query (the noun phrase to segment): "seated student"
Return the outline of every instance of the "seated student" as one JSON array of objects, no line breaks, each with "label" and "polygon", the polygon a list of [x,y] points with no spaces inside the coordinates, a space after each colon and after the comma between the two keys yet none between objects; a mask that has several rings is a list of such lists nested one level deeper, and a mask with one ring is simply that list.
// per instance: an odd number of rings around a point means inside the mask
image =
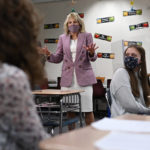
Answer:
[{"label": "seated student", "polygon": [[45,131],[41,123],[36,111],[31,90],[31,88],[38,81],[43,78],[43,67],[42,67],[37,49],[37,35],[39,20],[34,8],[29,0],[1,0],[0,3],[0,150],[38,150],[39,141],[43,139],[48,137],[48,135]]},{"label": "seated student", "polygon": [[150,114],[150,108],[148,108],[149,104],[149,100],[148,95],[150,95],[150,90],[148,85],[147,74],[146,66],[145,53],[145,49],[140,46],[132,45],[127,48],[124,53],[124,60],[125,68],[119,68],[115,73],[111,82],[110,89],[112,101],[111,109],[111,113],[112,117],[113,117],[127,113],[133,113],[138,114],[142,113],[146,114]]}]

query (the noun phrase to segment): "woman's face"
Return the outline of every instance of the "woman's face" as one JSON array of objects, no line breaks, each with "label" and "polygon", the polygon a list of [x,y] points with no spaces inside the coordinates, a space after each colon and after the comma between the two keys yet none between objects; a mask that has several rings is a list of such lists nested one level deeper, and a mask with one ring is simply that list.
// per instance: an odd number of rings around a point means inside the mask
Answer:
[{"label": "woman's face", "polygon": [[72,25],[79,25],[79,22],[77,21],[73,18],[69,18],[68,23],[68,27]]},{"label": "woman's face", "polygon": [[138,58],[138,64],[142,63],[141,62],[141,56],[137,49],[133,47],[131,47],[127,49],[125,53],[125,56],[131,56],[137,58]]}]

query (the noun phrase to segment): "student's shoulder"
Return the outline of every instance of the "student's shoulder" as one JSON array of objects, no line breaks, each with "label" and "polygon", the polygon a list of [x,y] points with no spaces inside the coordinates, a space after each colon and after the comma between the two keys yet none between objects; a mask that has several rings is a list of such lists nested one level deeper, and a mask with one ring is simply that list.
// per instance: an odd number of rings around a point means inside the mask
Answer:
[{"label": "student's shoulder", "polygon": [[127,74],[127,72],[125,68],[118,68],[115,72],[115,74]]},{"label": "student's shoulder", "polygon": [[127,72],[125,68],[119,68],[119,70],[118,68],[114,74],[114,78],[118,80],[128,80],[129,78],[128,72]]},{"label": "student's shoulder", "polygon": [[17,67],[13,65],[5,64],[3,64],[4,70],[6,71],[8,75],[13,76],[26,76],[24,72],[24,71]]},{"label": "student's shoulder", "polygon": [[1,81],[8,83],[13,83],[13,82],[17,83],[17,82],[19,83],[20,82],[24,83],[22,82],[27,82],[27,77],[24,71],[15,66],[7,64],[2,64],[0,68],[0,73],[2,70],[1,76],[0,74]]},{"label": "student's shoulder", "polygon": [[127,69],[122,68],[118,68],[120,69],[117,69],[113,76],[111,83],[111,91],[114,93],[119,89],[122,87],[130,87],[130,79],[127,71],[125,70]]}]

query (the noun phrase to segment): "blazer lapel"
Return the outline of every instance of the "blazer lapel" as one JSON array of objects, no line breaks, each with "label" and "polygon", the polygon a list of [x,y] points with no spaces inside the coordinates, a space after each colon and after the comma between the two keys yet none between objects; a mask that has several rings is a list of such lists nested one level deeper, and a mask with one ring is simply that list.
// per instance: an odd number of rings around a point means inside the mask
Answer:
[{"label": "blazer lapel", "polygon": [[65,44],[65,49],[66,53],[71,61],[72,59],[72,57],[70,47],[70,35],[66,35],[65,42],[64,46]]},{"label": "blazer lapel", "polygon": [[75,63],[78,59],[78,56],[79,58],[81,51],[82,53],[83,43],[85,39],[86,41],[85,34],[83,33],[79,33],[78,35],[77,48],[76,52],[76,56]]}]

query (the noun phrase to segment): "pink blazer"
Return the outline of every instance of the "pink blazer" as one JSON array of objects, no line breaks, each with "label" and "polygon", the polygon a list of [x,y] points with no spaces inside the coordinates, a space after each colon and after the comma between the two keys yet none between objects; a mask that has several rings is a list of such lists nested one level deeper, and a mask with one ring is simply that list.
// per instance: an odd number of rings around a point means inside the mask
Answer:
[{"label": "pink blazer", "polygon": [[96,52],[93,57],[90,57],[88,53],[84,47],[83,49],[83,45],[89,46],[88,45],[92,43],[93,43],[93,41],[91,33],[80,33],[78,34],[77,49],[75,62],[73,62],[71,54],[70,45],[70,35],[68,35],[64,34],[60,35],[59,40],[57,47],[56,53],[50,55],[50,56],[48,59],[49,62],[58,63],[59,63],[62,61],[63,61],[61,78],[61,82],[60,85],[64,87],[70,87],[72,84],[73,76],[73,72],[75,68],[75,70],[78,84],[81,86],[87,86],[96,83],[96,78],[93,72],[90,61],[95,61],[97,58]]}]

